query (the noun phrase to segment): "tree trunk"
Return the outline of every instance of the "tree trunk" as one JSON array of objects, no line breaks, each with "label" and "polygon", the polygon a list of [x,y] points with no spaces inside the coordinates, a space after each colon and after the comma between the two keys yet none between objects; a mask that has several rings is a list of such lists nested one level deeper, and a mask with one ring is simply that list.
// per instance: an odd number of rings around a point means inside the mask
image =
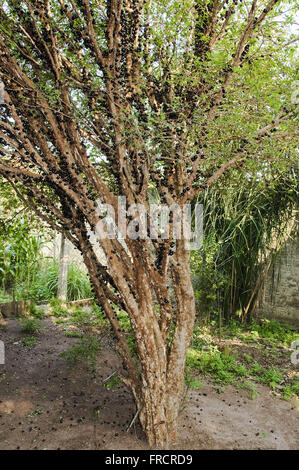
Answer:
[{"label": "tree trunk", "polygon": [[[113,264],[108,266],[108,275],[112,274],[122,300],[116,297],[107,298],[106,285],[98,275],[97,260],[90,242],[82,237],[80,240],[84,261],[88,269],[96,297],[103,307],[113,329],[116,341],[115,346],[122,357],[126,372],[118,374],[124,383],[131,389],[135,397],[139,419],[151,447],[160,448],[165,446],[176,439],[179,415],[184,389],[184,371],[186,355],[193,332],[195,316],[195,303],[189,261],[189,252],[185,247],[185,242],[178,240],[176,244],[176,250],[167,269],[156,277],[148,269],[148,262],[151,258],[151,253],[146,250],[146,246],[140,244],[139,251],[133,252],[132,259],[133,269],[128,273],[124,257],[115,259]],[[111,303],[118,303],[120,309],[127,312],[135,338],[137,357],[132,357],[124,334],[118,322],[116,312]],[[130,285],[128,289],[128,277],[130,273]],[[134,295],[130,294],[134,288]]]},{"label": "tree trunk", "polygon": [[[160,448],[175,440],[177,436],[178,421],[184,390],[184,372],[186,356],[192,335],[195,318],[195,303],[189,263],[189,252],[185,250],[184,242],[178,242],[173,271],[173,283],[176,303],[175,322],[172,340],[168,336],[164,341],[161,333],[161,329],[157,327],[152,313],[154,309],[154,303],[150,304],[150,289],[143,285],[144,293],[141,308],[143,320],[139,321],[138,329],[142,328],[142,335],[136,335],[136,342],[142,369],[141,373],[142,381],[141,391],[142,401],[139,405],[142,409],[139,416],[141,424],[146,434],[150,446]],[[144,352],[144,342],[146,342],[146,356]]]},{"label": "tree trunk", "polygon": [[65,301],[67,300],[67,285],[68,267],[67,252],[66,239],[64,235],[65,234],[61,234],[61,240],[59,258],[59,267],[58,284],[58,288],[57,297],[62,300]]}]

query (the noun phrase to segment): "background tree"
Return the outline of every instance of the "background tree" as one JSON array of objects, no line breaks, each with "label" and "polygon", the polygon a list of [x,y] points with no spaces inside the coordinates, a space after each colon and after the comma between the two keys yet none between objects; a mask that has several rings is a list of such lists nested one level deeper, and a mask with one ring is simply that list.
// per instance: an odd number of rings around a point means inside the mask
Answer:
[{"label": "background tree", "polygon": [[[126,234],[123,242],[110,238],[100,241],[108,262],[107,268],[98,260],[87,229],[95,230],[100,221],[97,200],[118,209],[117,195],[125,196],[128,205],[141,204],[148,209],[150,188],[155,190],[162,203],[182,207],[231,168],[278,160],[283,164],[296,158],[295,104],[291,102],[290,87],[296,75],[292,63],[295,39],[290,27],[296,3],[276,0],[262,1],[134,0],[48,0],[24,1],[6,0],[0,8],[0,76],[5,86],[5,100],[0,119],[0,174],[14,185],[15,189],[26,187],[26,201],[40,217],[66,236],[82,253],[98,300],[110,321],[127,371],[123,378],[135,395],[141,423],[151,445],[163,445],[175,436],[184,383],[184,365],[195,317],[195,303],[190,274],[189,251],[184,240],[174,240],[171,220],[169,240],[132,239]],[[132,357],[117,319],[119,308],[128,313],[136,341],[138,360]]]}]

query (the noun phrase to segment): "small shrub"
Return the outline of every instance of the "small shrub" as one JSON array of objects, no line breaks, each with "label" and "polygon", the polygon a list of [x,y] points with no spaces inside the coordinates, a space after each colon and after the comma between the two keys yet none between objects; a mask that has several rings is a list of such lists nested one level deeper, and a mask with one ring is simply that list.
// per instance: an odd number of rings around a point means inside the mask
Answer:
[{"label": "small shrub", "polygon": [[26,334],[34,335],[37,334],[40,329],[42,325],[42,324],[39,319],[33,318],[23,318],[20,320],[21,326],[21,331]]}]

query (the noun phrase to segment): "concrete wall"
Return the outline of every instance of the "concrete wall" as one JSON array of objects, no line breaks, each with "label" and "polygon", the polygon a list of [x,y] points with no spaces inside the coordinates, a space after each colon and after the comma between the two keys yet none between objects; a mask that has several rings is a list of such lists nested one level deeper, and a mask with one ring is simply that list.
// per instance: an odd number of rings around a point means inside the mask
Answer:
[{"label": "concrete wall", "polygon": [[292,240],[288,240],[278,256],[273,266],[270,270],[267,277],[257,313],[258,316],[273,318],[284,321],[299,327],[299,249],[299,235]]}]

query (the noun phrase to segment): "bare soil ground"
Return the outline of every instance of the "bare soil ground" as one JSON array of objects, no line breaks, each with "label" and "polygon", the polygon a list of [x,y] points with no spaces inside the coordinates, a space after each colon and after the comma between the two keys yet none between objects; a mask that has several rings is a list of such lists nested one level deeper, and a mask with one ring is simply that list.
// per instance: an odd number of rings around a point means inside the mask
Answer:
[{"label": "bare soil ground", "polygon": [[[45,319],[39,335],[37,345],[31,348],[24,346],[19,322],[12,320],[7,321],[7,328],[0,331],[0,339],[5,343],[6,365],[0,365],[0,449],[69,449],[136,450],[148,448],[140,426],[136,423],[127,433],[127,429],[136,411],[131,393],[123,386],[107,389],[103,381],[119,367],[119,361],[112,349],[109,337],[102,338],[103,349],[100,353],[97,365],[98,375],[92,376],[85,366],[72,368],[58,355],[77,340],[65,337],[61,328],[53,324],[50,319]],[[217,393],[212,383],[203,379],[203,386],[199,389],[191,391],[180,416],[179,440],[172,445],[171,449],[297,449],[299,445],[298,424],[299,410],[297,401],[286,402],[273,395],[267,386],[257,385],[256,389],[258,393],[255,400],[250,399],[246,390],[239,390],[231,386],[226,386],[223,393]]]}]

